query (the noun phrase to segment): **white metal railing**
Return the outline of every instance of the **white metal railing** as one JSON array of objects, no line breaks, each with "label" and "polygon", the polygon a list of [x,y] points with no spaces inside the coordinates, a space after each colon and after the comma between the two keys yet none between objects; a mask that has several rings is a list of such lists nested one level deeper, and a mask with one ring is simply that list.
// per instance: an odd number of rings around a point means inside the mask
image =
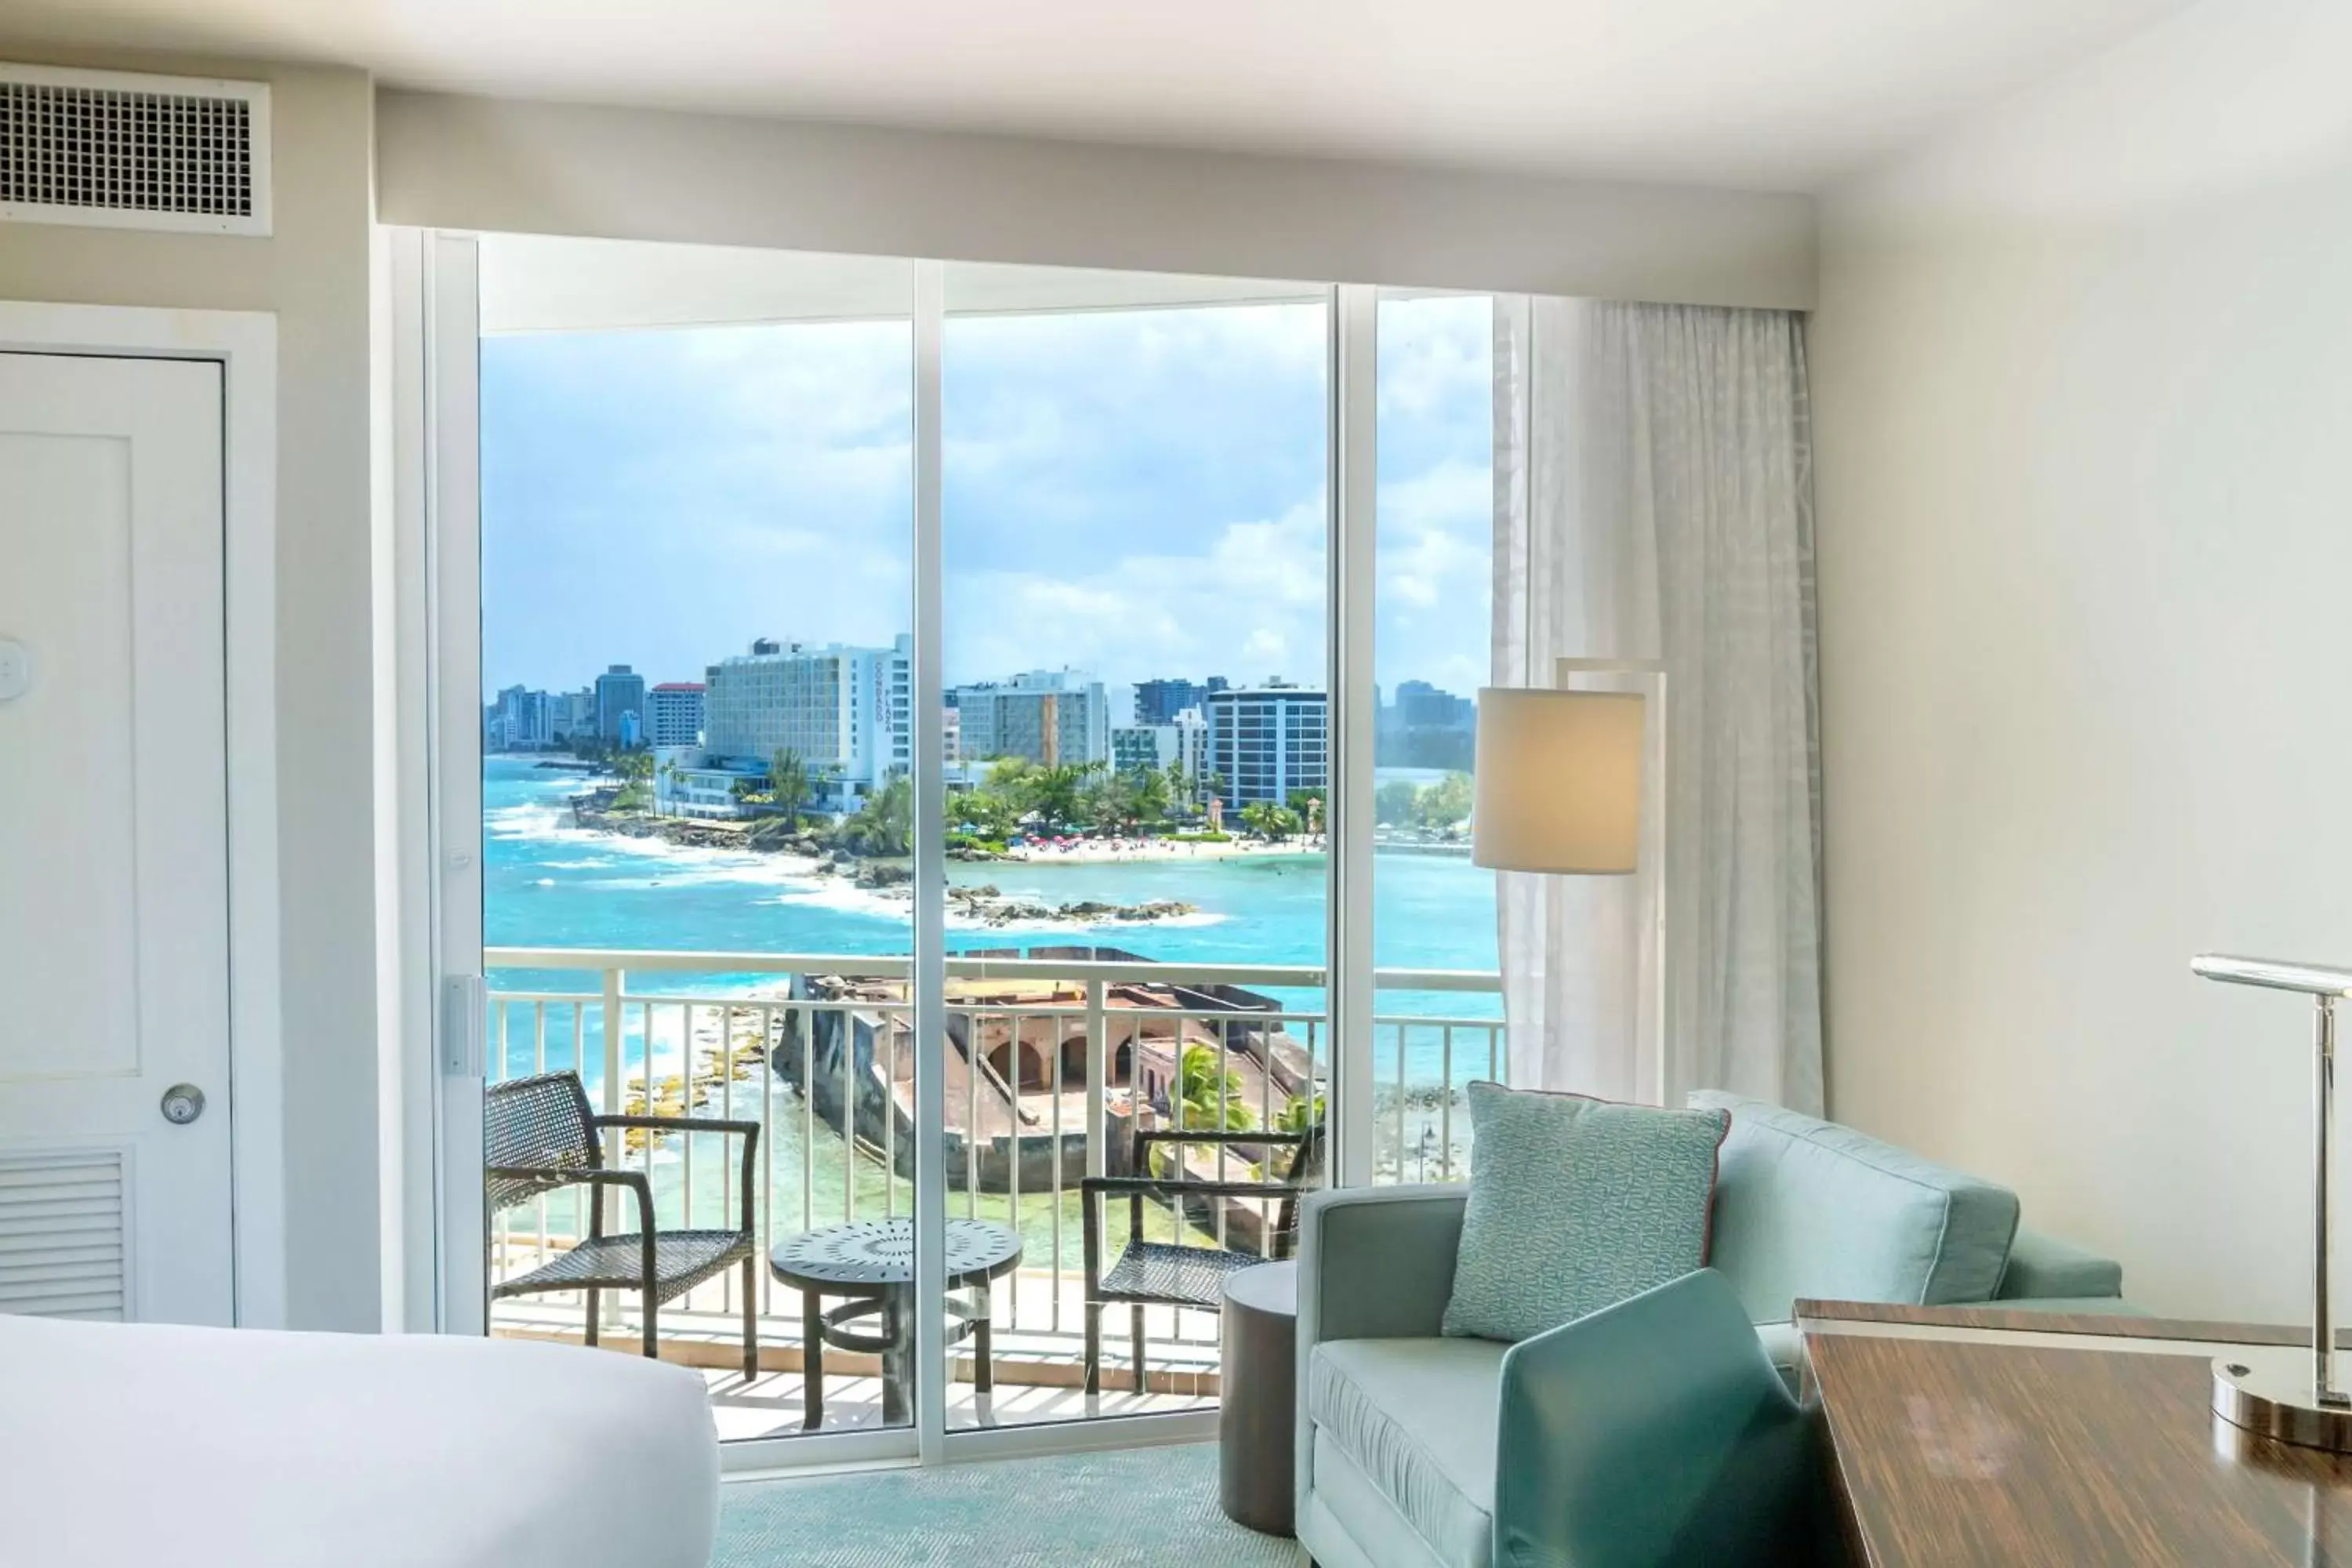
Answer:
[{"label": "white metal railing", "polygon": [[[855,997],[782,994],[796,976],[908,983],[912,961],[903,956],[500,948],[483,955],[493,981],[536,970],[552,981],[496,984],[489,994],[488,1076],[492,1082],[530,1072],[578,1069],[605,1112],[637,1107],[758,1121],[761,1132],[755,1213],[763,1258],[780,1237],[842,1220],[912,1211],[911,1158],[902,1154],[902,1037],[911,1027],[912,1003],[876,986]],[[1146,1046],[1166,1040],[1175,1103],[1189,1047],[1214,1046],[1215,1121],[1194,1115],[1184,1125],[1226,1131],[1240,1084],[1238,1131],[1270,1127],[1328,1088],[1328,1032],[1322,967],[949,955],[950,983],[1050,982],[1050,1000],[950,1000],[949,1021],[964,1028],[961,1150],[950,1146],[950,1213],[1002,1220],[1022,1232],[1024,1265],[998,1288],[999,1334],[1044,1336],[1050,1353],[1068,1354],[1083,1320],[1076,1182],[1068,1173],[1074,1140],[1087,1175],[1117,1164],[1108,1145],[1115,1050],[1126,1047],[1129,1127],[1146,1100]],[[1376,990],[1400,1002],[1374,1017],[1376,1173],[1381,1180],[1449,1180],[1465,1175],[1467,1123],[1455,1104],[1471,1077],[1504,1078],[1498,975],[1490,972],[1382,969]],[[665,1223],[733,1224],[735,1169],[716,1139],[688,1139],[678,1148],[610,1132],[606,1158],[647,1171]],[[585,1214],[575,1194],[496,1216],[490,1253],[493,1280],[531,1267],[583,1232]],[[1205,1354],[1215,1340],[1214,1316],[1174,1311],[1159,1317],[1153,1342]],[[763,1337],[797,1341],[799,1303],[777,1301],[765,1267],[759,1270]],[[1212,1231],[1189,1237],[1172,1213],[1148,1207],[1146,1223],[1175,1239],[1230,1245],[1228,1205],[1218,1205]],[[737,1276],[730,1269],[680,1304],[690,1310],[736,1311]],[[1272,1007],[1209,1005],[1211,985],[1278,992]],[[1196,994],[1195,1004],[1116,1006],[1130,985]],[[1024,1055],[1033,1034],[1049,1043],[1044,1084],[1032,1083]],[[983,1110],[1003,1124],[1001,1177],[982,1170],[997,1141]],[[1107,1247],[1124,1233],[1124,1205],[1106,1205]],[[991,1028],[1002,1031],[1009,1073],[994,1068]],[[860,1097],[879,1097],[873,1116],[859,1115]],[[1217,1149],[1215,1175],[1238,1157]],[[1083,1070],[1069,1071],[1082,1040]]]}]

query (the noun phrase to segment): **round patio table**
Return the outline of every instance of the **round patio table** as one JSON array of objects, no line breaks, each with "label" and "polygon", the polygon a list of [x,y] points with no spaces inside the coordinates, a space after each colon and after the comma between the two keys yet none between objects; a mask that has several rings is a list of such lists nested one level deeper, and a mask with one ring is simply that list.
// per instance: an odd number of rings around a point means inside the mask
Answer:
[{"label": "round patio table", "polygon": [[[823,1357],[826,1346],[877,1355],[881,1359],[885,1425],[900,1425],[909,1421],[907,1398],[914,1352],[910,1307],[914,1273],[914,1228],[910,1218],[852,1221],[802,1234],[776,1245],[770,1259],[774,1279],[803,1294],[804,1429],[815,1429],[823,1421]],[[1008,1226],[973,1219],[950,1219],[945,1228],[947,1288],[970,1291],[966,1300],[949,1297],[947,1344],[975,1340],[975,1389],[992,1393],[992,1344],[990,1320],[990,1283],[1015,1268],[1022,1256],[1021,1237]],[[880,1318],[879,1333],[861,1332],[850,1326],[870,1316]],[[823,1306],[824,1297],[847,1298],[831,1309]]]}]

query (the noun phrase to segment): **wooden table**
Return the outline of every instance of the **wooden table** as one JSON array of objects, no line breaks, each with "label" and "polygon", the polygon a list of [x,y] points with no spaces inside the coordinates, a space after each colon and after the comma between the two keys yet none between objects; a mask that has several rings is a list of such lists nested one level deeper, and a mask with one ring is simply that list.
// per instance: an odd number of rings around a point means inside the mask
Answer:
[{"label": "wooden table", "polygon": [[1827,1420],[1837,1488],[1856,1560],[1871,1568],[1966,1568],[2044,1564],[2051,1567],[2352,1564],[2352,1460],[2254,1436],[2211,1415],[2210,1358],[2238,1345],[2308,1344],[2308,1331],[2250,1325],[1800,1301],[1810,1384],[1818,1391]]}]

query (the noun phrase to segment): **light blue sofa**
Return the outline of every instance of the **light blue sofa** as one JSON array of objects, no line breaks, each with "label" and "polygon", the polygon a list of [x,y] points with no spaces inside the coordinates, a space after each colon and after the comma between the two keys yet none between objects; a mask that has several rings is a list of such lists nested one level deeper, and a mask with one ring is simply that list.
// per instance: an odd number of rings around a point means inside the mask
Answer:
[{"label": "light blue sofa", "polygon": [[[1510,1467],[1507,1498],[1541,1498],[1546,1455],[1519,1447],[1501,1454],[1498,1435],[1542,1393],[1544,1335],[1520,1345],[1440,1336],[1467,1194],[1460,1184],[1331,1191],[1306,1200],[1299,1248],[1297,1533],[1319,1568],[1497,1568],[1497,1468]],[[2119,1264],[2019,1227],[2015,1194],[1839,1126],[1747,1099],[1701,1092],[1690,1103],[1729,1110],[1732,1122],[1721,1153],[1710,1261],[1737,1290],[1774,1361],[1792,1381],[1801,1347],[1789,1319],[1798,1298],[1943,1304],[1994,1304],[2022,1310],[2125,1312]],[[1540,1518],[1505,1521],[1519,1548],[1507,1562],[1548,1563]]]}]

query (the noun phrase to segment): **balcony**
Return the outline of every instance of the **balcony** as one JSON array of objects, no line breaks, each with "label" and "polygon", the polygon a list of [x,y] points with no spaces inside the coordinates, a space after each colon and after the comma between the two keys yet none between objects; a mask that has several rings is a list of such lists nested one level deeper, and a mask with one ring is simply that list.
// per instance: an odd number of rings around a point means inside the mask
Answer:
[{"label": "balcony", "polygon": [[[951,1427],[1192,1409],[1217,1397],[1214,1314],[1150,1307],[1145,1386],[1134,1388],[1122,1307],[1109,1309],[1102,1393],[1083,1394],[1084,1269],[1078,1184],[1085,1175],[1126,1172],[1134,1131],[1178,1125],[1239,1131],[1303,1123],[1326,1090],[1331,1063],[1322,969],[1298,966],[1160,963],[1106,948],[1045,948],[948,957],[945,1154],[949,1214],[1013,1226],[1023,1237],[1023,1261],[992,1289],[994,1389],[979,1391],[969,1343],[957,1347],[948,1393]],[[732,1269],[661,1310],[663,1354],[704,1368],[722,1436],[756,1437],[802,1430],[802,1310],[798,1294],[771,1279],[764,1259],[779,1240],[843,1221],[912,1213],[915,1129],[910,961],[905,957],[501,949],[489,951],[489,1079],[575,1068],[602,1110],[698,1114],[758,1121],[759,1378],[741,1376],[740,1278]],[[1374,1170],[1378,1181],[1453,1180],[1467,1173],[1466,1082],[1504,1076],[1498,974],[1473,971],[1381,970],[1374,1036]],[[610,1135],[606,1160],[648,1172],[662,1224],[717,1224],[739,1206],[738,1173],[718,1137]],[[495,1215],[488,1251],[493,1281],[540,1266],[585,1231],[584,1197],[566,1192]],[[1144,1228],[1153,1239],[1266,1251],[1272,1205],[1239,1198],[1184,1215],[1147,1205]],[[881,1426],[881,1383],[874,1358],[826,1351],[824,1430]],[[579,1341],[585,1306],[578,1296],[545,1295],[495,1303],[492,1333]],[[600,1322],[605,1344],[635,1347],[635,1302],[624,1292],[606,1292]],[[1245,1149],[1194,1155],[1200,1176],[1257,1180]],[[1106,1248],[1127,1239],[1125,1205],[1107,1205]]]}]

